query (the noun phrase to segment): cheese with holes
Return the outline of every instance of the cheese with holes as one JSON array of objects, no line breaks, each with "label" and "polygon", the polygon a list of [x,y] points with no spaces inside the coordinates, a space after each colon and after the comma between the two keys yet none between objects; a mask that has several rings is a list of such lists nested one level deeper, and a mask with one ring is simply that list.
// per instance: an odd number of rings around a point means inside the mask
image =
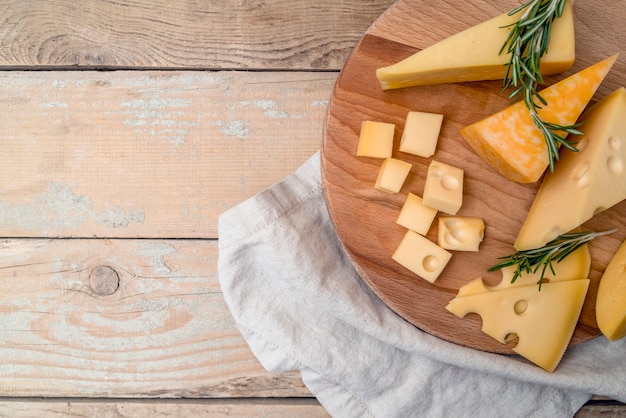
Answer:
[{"label": "cheese with holes", "polygon": [[437,210],[423,204],[422,198],[412,193],[408,193],[397,219],[396,223],[408,229],[423,235],[426,235],[437,213]]},{"label": "cheese with holes", "polygon": [[463,187],[464,173],[462,169],[438,161],[432,160],[429,166],[424,187],[423,202],[426,205],[451,215],[455,215],[462,205],[463,197]]},{"label": "cheese with holes", "polygon": [[[591,261],[588,245],[584,245],[579,248],[557,263],[553,263],[553,271],[548,268],[544,275],[544,280],[543,284],[551,282],[587,279],[590,271]],[[538,289],[538,284],[541,278],[541,271],[525,273],[512,282],[515,270],[516,269],[512,266],[501,269],[502,279],[500,283],[494,286],[489,286],[485,285],[482,278],[475,279],[462,286],[457,293],[457,297],[463,297],[490,291],[506,290],[511,288],[529,286]]]},{"label": "cheese with holes", "polygon": [[383,161],[375,184],[375,188],[389,193],[398,193],[401,189],[412,167],[410,163],[400,160],[392,158],[388,158]]},{"label": "cheese with holes", "polygon": [[605,270],[601,278],[597,294],[596,305],[596,318],[598,326],[602,333],[610,340],[614,341],[623,338],[626,334],[626,241],[624,241],[612,258]]},{"label": "cheese with holes", "polygon": [[452,217],[440,216],[438,226],[438,245],[447,250],[466,251],[478,251],[484,236],[485,224],[482,218],[474,217],[462,217],[458,216]]},{"label": "cheese with holes", "polygon": [[412,230],[408,230],[392,256],[392,259],[425,280],[434,283],[444,269],[451,257],[452,254],[438,246],[423,236]]},{"label": "cheese with holes", "polygon": [[600,212],[622,201],[626,196],[626,89],[622,87],[605,97],[589,109],[581,118],[584,122],[580,129],[584,135],[576,136],[579,152],[563,150],[561,158],[557,164],[554,173],[547,173],[543,181],[515,242],[515,249],[523,250],[541,247],[559,235],[570,231]]},{"label": "cheese with holes", "polygon": [[437,144],[444,115],[440,114],[412,111],[407,114],[399,148],[399,151],[404,152],[423,157],[429,157],[433,155],[436,149]]},{"label": "cheese with holes", "polygon": [[[529,183],[538,181],[549,165],[548,149],[542,132],[533,122],[531,114],[522,100],[498,112],[461,129],[461,135],[477,154],[507,179],[522,183]],[[575,123],[618,57],[615,55],[580,71],[542,90],[540,94],[548,103],[536,112],[544,122],[567,126]]]},{"label": "cheese with holes", "polygon": [[388,158],[392,156],[393,142],[395,130],[395,124],[372,121],[362,121],[357,148],[357,156],[363,157],[382,158]]},{"label": "cheese with holes", "polygon": [[482,331],[503,344],[512,336],[517,336],[518,342],[513,350],[530,361],[550,372],[554,371],[561,359],[570,341],[582,309],[589,283],[589,279],[560,281],[544,283],[540,292],[536,285],[509,288],[505,290],[491,291],[486,288],[482,292],[468,296],[454,298],[445,308],[460,318],[470,313],[479,314],[482,320]]},{"label": "cheese with holes", "polygon": [[[505,65],[510,61],[510,54],[499,53],[510,31],[509,25],[517,21],[522,12],[511,16],[506,13],[469,28],[430,46],[399,62],[377,70],[376,75],[383,89],[392,89],[422,85],[487,80],[503,79],[506,71]],[[565,5],[562,17],[554,20],[548,51],[542,58],[540,71],[544,75],[558,74],[567,70],[573,65],[575,57],[575,39],[573,15],[569,0]]]}]

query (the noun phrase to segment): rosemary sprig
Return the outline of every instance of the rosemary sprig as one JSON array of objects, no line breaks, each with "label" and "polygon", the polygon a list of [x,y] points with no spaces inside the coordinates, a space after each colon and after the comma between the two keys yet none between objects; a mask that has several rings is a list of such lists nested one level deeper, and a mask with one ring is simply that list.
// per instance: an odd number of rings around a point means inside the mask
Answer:
[{"label": "rosemary sprig", "polygon": [[564,126],[543,121],[536,112],[547,103],[537,90],[538,85],[543,83],[543,78],[540,71],[540,61],[543,55],[547,53],[553,22],[562,15],[566,0],[531,0],[511,11],[509,16],[523,11],[518,21],[508,26],[512,28],[499,54],[505,51],[510,54],[510,58],[505,75],[503,91],[513,87],[508,99],[514,100],[521,98],[530,112],[534,123],[541,131],[547,144],[550,171],[554,172],[554,163],[559,160],[558,146],[562,145],[573,151],[578,151],[573,143],[566,139],[568,134],[580,135],[579,124]]},{"label": "rosemary sprig", "polygon": [[539,290],[541,290],[541,286],[548,268],[554,275],[555,273],[552,263],[559,262],[573,252],[582,246],[595,238],[615,232],[617,229],[598,232],[579,232],[564,234],[559,236],[542,247],[535,249],[519,251],[510,255],[497,258],[502,261],[491,267],[488,271],[492,272],[510,266],[515,266],[515,271],[511,283],[515,282],[518,277],[525,273],[535,273],[541,269],[541,274],[539,282]]}]

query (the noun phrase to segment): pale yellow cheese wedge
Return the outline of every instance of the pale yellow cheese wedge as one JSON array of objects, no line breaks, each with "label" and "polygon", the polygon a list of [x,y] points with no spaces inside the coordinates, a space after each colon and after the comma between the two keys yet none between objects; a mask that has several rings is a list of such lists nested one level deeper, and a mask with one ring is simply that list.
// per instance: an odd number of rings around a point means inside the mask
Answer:
[{"label": "pale yellow cheese wedge", "polygon": [[570,231],[600,212],[622,201],[626,196],[626,89],[622,87],[601,100],[589,109],[581,118],[584,122],[580,129],[584,135],[577,136],[579,152],[563,150],[561,158],[557,164],[554,173],[547,173],[544,179],[515,242],[515,249],[523,250],[541,247],[559,235]]},{"label": "pale yellow cheese wedge", "polygon": [[[510,16],[506,13],[467,29],[428,47],[397,63],[377,70],[376,75],[383,89],[394,89],[413,86],[446,83],[503,79],[506,71],[505,64],[509,62],[509,54],[499,53],[510,31],[507,26],[519,20],[520,13]],[[566,71],[573,65],[575,57],[575,39],[573,15],[570,3],[566,2],[562,17],[554,21],[548,52],[541,58],[541,74],[546,75],[556,74]]]},{"label": "pale yellow cheese wedge", "polygon": [[392,256],[392,259],[425,280],[434,283],[446,266],[452,255],[448,252],[415,231],[408,230]]},{"label": "pale yellow cheese wedge", "polygon": [[[518,102],[499,112],[461,129],[460,133],[477,154],[507,179],[522,183],[537,182],[549,165],[548,151],[543,134],[533,122],[529,111],[523,102]],[[567,126],[575,123],[618,57],[614,55],[544,89],[539,93],[548,102],[538,112],[540,118],[545,122]]]},{"label": "pale yellow cheese wedge", "polygon": [[582,309],[589,283],[589,279],[579,280],[560,281],[545,283],[539,292],[536,285],[511,288],[504,290],[484,292],[464,297],[456,297],[445,308],[460,318],[470,313],[477,313],[482,319],[482,331],[503,344],[513,335],[518,336],[518,343],[512,350],[549,372],[553,372],[561,359],[570,341]]},{"label": "pale yellow cheese wedge", "polygon": [[[591,260],[588,245],[584,245],[579,248],[557,263],[553,263],[554,274],[550,269],[547,269],[544,278],[543,284],[552,282],[587,279],[589,275]],[[538,285],[541,275],[541,271],[525,273],[512,282],[514,276],[515,268],[511,266],[501,269],[502,279],[500,283],[494,286],[489,286],[485,285],[482,278],[475,279],[462,286],[457,293],[457,297],[463,297],[485,292],[504,290],[517,287],[531,286],[538,290]]]},{"label": "pale yellow cheese wedge", "polygon": [[596,302],[596,318],[598,326],[602,333],[610,340],[614,341],[623,338],[626,334],[626,240],[621,245],[610,261],[601,278],[599,285]]}]

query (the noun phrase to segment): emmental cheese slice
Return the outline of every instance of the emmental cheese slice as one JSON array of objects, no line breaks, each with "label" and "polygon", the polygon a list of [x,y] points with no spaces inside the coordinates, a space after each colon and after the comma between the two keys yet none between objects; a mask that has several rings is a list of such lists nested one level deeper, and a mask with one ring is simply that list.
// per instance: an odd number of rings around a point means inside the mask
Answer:
[{"label": "emmental cheese slice", "polygon": [[[461,129],[461,135],[478,155],[507,179],[522,183],[530,183],[538,181],[549,165],[548,151],[543,134],[533,121],[531,114],[522,100],[499,112]],[[537,112],[540,119],[545,122],[565,126],[574,125],[597,89],[611,68],[618,56],[615,55],[584,69],[544,89],[539,94],[548,102]]]},{"label": "emmental cheese slice", "polygon": [[[510,56],[504,53],[499,53],[511,29],[509,26],[518,20],[522,11],[512,16],[506,13],[467,29],[428,47],[397,63],[377,70],[376,75],[383,89],[394,89],[422,85],[503,79]],[[575,57],[574,23],[571,5],[569,1],[565,4],[563,15],[554,21],[548,51],[541,59],[541,74],[546,75],[557,74],[566,71],[573,65]]]},{"label": "emmental cheese slice", "polygon": [[596,318],[598,326],[602,333],[610,340],[614,341],[622,338],[626,336],[626,241],[624,241],[612,258],[605,270],[601,278],[599,285],[596,302]]},{"label": "emmental cheese slice", "polygon": [[626,89],[622,87],[604,98],[589,109],[581,118],[584,122],[580,129],[584,134],[578,137],[578,152],[564,150],[560,160],[556,166],[554,173],[547,173],[543,181],[515,242],[515,249],[520,250],[538,248],[560,235],[577,227],[598,213],[622,201],[626,196]]},{"label": "emmental cheese slice", "polygon": [[589,279],[552,282],[545,283],[540,291],[534,286],[515,287],[504,290],[486,292],[453,299],[445,308],[460,318],[470,313],[476,313],[482,317],[482,331],[503,344],[512,336],[518,336],[518,343],[512,350],[549,372],[553,372],[561,359],[571,339],[581,311],[589,284]]}]

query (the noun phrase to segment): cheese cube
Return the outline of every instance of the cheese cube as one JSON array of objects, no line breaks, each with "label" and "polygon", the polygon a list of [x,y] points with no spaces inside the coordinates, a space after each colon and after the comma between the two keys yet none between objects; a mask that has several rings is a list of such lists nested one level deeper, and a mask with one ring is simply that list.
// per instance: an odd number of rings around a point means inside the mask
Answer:
[{"label": "cheese cube", "polygon": [[389,158],[392,154],[395,125],[389,123],[369,121],[362,121],[361,128],[357,150],[357,156],[364,157],[381,158]]},{"label": "cheese cube", "polygon": [[553,173],[547,173],[515,242],[515,249],[520,250],[538,248],[560,235],[568,232],[590,219],[597,213],[622,201],[626,196],[626,88],[621,87],[589,108],[581,118],[584,122],[580,128],[583,135],[578,135],[572,138],[578,142],[578,152],[567,150],[563,151]]},{"label": "cheese cube", "polygon": [[404,129],[399,148],[400,151],[424,157],[429,157],[433,155],[435,151],[443,119],[443,115],[439,114],[412,111],[408,113],[405,123]]},{"label": "cheese cube", "polygon": [[414,231],[408,230],[391,258],[420,277],[432,283],[437,279],[451,258],[451,253],[438,246],[423,236]]},{"label": "cheese cube", "polygon": [[426,205],[451,215],[455,215],[461,207],[463,198],[463,178],[464,174],[463,170],[434,160],[430,163],[424,188],[423,199],[423,203]]},{"label": "cheese cube", "polygon": [[398,193],[402,187],[412,167],[410,163],[400,160],[392,158],[388,158],[383,161],[374,188],[390,193]]},{"label": "cheese cube", "polygon": [[614,341],[623,338],[626,334],[626,241],[624,241],[613,256],[601,278],[599,285],[596,302],[596,318],[598,326],[602,333],[610,340]]},{"label": "cheese cube", "polygon": [[427,206],[422,203],[422,198],[412,193],[408,193],[407,197],[398,217],[396,223],[410,230],[426,235],[437,213],[437,210]]},{"label": "cheese cube", "polygon": [[479,251],[479,246],[483,239],[485,226],[483,219],[476,217],[440,217],[438,228],[438,245],[445,249],[460,251]]}]

